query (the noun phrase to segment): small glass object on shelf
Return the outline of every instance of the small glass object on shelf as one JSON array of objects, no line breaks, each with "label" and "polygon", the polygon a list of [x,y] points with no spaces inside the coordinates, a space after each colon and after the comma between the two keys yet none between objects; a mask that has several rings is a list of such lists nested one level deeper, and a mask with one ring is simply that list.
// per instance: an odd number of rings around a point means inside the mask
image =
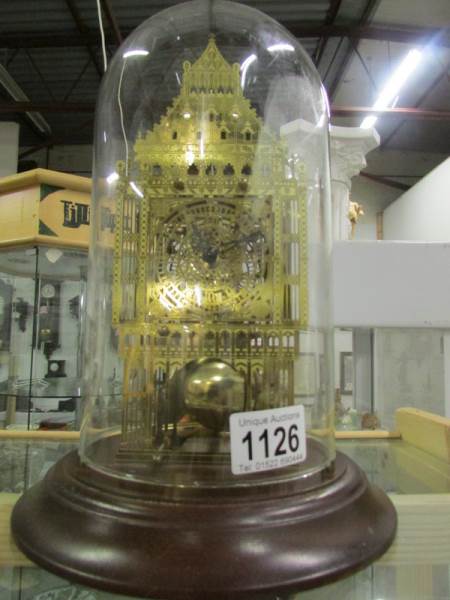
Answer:
[{"label": "small glass object on shelf", "polygon": [[[13,527],[17,543],[38,563],[89,584],[123,593],[164,598],[211,596],[222,599],[254,593],[286,593],[320,584],[365,564],[387,549],[395,530],[394,509],[382,492],[371,488],[355,464],[335,453],[329,292],[330,214],[327,99],[315,68],[297,40],[272,19],[249,7],[220,0],[213,2],[200,0],[174,7],[148,20],[129,37],[108,68],[99,97],[96,125],[93,215],[89,279],[86,354],[86,403],[79,454],[71,454],[52,469],[44,483],[30,491],[14,510]],[[32,513],[42,529],[49,518],[53,535],[43,543],[26,514]],[[117,393],[110,393],[111,359],[117,360]],[[114,233],[107,225],[110,214],[114,215]]]}]

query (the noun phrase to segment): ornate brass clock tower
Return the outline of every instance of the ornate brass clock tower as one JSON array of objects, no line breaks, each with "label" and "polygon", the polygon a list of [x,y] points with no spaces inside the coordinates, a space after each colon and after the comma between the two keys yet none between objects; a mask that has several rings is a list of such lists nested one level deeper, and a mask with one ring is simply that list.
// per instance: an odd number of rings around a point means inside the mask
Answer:
[{"label": "ornate brass clock tower", "polygon": [[[121,164],[117,206],[114,265],[113,322],[118,331],[124,364],[123,449],[133,450],[158,448],[168,440],[163,432],[176,431],[186,420],[206,429],[220,429],[231,412],[279,407],[294,403],[294,360],[299,354],[299,330],[306,327],[308,317],[306,196],[298,174],[286,170],[286,149],[273,132],[266,128],[242,90],[238,64],[231,65],[223,58],[212,35],[204,52],[194,64],[185,61],[181,90],[157,125],[141,135],[134,145],[134,158],[139,174],[132,182],[125,164]],[[205,366],[218,356],[223,360],[224,376],[219,383]],[[183,387],[171,385],[171,379],[189,364]]]}]

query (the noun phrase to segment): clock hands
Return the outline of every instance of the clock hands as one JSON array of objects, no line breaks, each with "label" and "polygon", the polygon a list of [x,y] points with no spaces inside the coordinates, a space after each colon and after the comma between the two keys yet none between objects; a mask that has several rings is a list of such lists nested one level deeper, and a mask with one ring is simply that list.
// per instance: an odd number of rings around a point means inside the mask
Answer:
[{"label": "clock hands", "polygon": [[260,231],[256,231],[249,234],[241,236],[240,238],[231,241],[225,244],[221,248],[222,252],[226,252],[234,247],[250,243],[255,243],[259,241],[264,241],[265,239],[264,234]]},{"label": "clock hands", "polygon": [[191,246],[193,250],[199,252],[203,261],[207,263],[210,268],[215,268],[218,256],[237,247],[249,244],[256,243],[260,241],[264,241],[264,234],[260,231],[254,231],[247,235],[243,235],[238,238],[222,244],[212,244],[208,238],[204,236],[203,232],[196,224],[192,224],[192,235]]},{"label": "clock hands", "polygon": [[202,256],[202,260],[207,263],[208,263],[209,267],[214,268],[216,265],[217,258],[220,251],[216,248],[211,247],[209,248],[203,252]]},{"label": "clock hands", "polygon": [[202,260],[207,263],[211,267],[215,267],[216,262],[219,251],[218,249],[211,245],[210,241],[205,237],[203,235],[201,230],[194,223],[192,224],[193,238],[191,241],[191,245],[192,249],[201,253]]}]

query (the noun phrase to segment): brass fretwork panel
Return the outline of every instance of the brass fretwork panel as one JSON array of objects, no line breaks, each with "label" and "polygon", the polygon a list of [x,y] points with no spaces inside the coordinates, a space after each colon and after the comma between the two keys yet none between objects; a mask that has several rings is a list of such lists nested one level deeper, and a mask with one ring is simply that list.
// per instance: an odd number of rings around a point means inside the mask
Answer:
[{"label": "brass fretwork panel", "polygon": [[293,403],[294,360],[299,352],[299,330],[306,327],[308,318],[306,196],[300,173],[289,172],[285,146],[273,132],[269,131],[242,92],[238,65],[226,63],[212,36],[202,56],[193,64],[185,62],[181,92],[155,127],[138,137],[132,159],[140,174],[131,182],[126,164],[118,165],[119,174],[115,242],[113,308],[113,321],[119,335],[120,352],[124,361],[123,447],[134,450],[159,448],[168,446],[168,431],[176,431],[179,420],[186,417],[178,399],[171,397],[173,375],[196,360],[220,358],[242,375],[244,394],[233,402],[232,410],[260,409]]}]

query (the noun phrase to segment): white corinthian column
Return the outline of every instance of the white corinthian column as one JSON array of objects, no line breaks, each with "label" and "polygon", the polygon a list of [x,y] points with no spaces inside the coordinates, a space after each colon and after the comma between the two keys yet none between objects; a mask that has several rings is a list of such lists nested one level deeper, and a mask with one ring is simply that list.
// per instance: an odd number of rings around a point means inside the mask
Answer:
[{"label": "white corinthian column", "polygon": [[[358,127],[350,127],[330,126],[331,180],[332,206],[333,216],[333,240],[346,240],[350,238],[351,226],[348,216],[350,205],[351,179],[367,166],[366,155],[380,144],[380,136],[374,128],[362,129]],[[358,198],[353,199],[358,203]]]},{"label": "white corinthian column", "polygon": [[[374,128],[364,129],[357,127],[348,127],[330,126],[331,193],[332,197],[333,240],[344,240],[349,239],[351,231],[351,225],[348,217],[350,202],[351,178],[359,173],[366,165],[366,154],[379,145],[380,139],[378,133]],[[317,185],[317,168],[321,163],[320,155],[323,151],[322,136],[319,129],[309,122],[302,119],[298,119],[282,127],[280,133],[287,146],[290,160],[294,164],[302,163],[305,168],[307,182],[309,186]]]}]

